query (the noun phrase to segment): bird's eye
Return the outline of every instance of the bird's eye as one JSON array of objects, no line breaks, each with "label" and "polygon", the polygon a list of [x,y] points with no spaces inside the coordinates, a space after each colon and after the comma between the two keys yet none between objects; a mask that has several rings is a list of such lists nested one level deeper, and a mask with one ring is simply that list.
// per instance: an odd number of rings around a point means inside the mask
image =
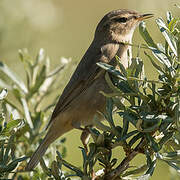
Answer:
[{"label": "bird's eye", "polygon": [[120,17],[122,18],[115,18],[114,21],[116,22],[123,23],[127,22],[128,18],[124,17]]}]

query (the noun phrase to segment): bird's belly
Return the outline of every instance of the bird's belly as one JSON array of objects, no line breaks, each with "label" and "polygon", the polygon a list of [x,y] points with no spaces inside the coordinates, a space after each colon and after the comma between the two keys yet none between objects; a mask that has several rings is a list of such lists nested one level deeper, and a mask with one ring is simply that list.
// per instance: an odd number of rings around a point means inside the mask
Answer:
[{"label": "bird's belly", "polygon": [[92,125],[92,123],[93,119],[96,114],[99,116],[98,110],[100,112],[105,112],[106,106],[106,98],[99,92],[102,91],[103,91],[107,93],[110,92],[110,89],[107,84],[103,76],[102,78],[101,78],[99,78],[93,82],[93,84],[82,93],[79,96],[79,97],[74,100],[66,111],[71,117],[67,118],[70,119],[72,121],[72,125],[77,127],[83,125],[83,126]]}]

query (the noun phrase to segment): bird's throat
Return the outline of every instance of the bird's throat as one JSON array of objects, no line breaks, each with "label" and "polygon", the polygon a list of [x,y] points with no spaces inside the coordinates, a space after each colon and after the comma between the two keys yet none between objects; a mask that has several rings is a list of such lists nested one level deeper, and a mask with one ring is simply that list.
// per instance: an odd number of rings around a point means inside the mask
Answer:
[{"label": "bird's throat", "polygon": [[112,33],[112,39],[119,44],[119,49],[118,47],[117,53],[116,55],[120,58],[121,62],[124,66],[126,69],[131,63],[132,53],[132,49],[130,45],[132,42],[132,38],[134,31],[134,29],[127,34],[124,34]]},{"label": "bird's throat", "polygon": [[116,55],[119,57],[121,62],[125,68],[126,68],[131,64],[132,52],[131,46],[130,46],[126,44],[123,44],[123,43],[119,45],[119,48]]}]

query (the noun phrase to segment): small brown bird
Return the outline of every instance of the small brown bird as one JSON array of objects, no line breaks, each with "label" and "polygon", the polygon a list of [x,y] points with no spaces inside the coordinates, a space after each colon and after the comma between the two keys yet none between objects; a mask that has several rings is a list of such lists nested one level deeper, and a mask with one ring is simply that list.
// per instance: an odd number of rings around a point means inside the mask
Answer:
[{"label": "small brown bird", "polygon": [[99,91],[103,91],[107,93],[111,91],[106,82],[104,77],[105,75],[105,71],[96,65],[97,62],[102,62],[111,64],[115,66],[116,65],[115,56],[119,56],[120,59],[125,68],[127,68],[130,60],[127,51],[131,52],[131,47],[127,45],[128,44],[123,42],[131,43],[133,33],[139,22],[145,19],[152,17],[152,14],[144,14],[142,15],[132,10],[122,10],[118,10],[112,11],[105,15],[99,23],[96,28],[94,38],[90,46],[81,60],[70,80],[59,99],[59,100],[54,110],[50,121],[48,127],[48,131],[45,137],[42,142],[32,156],[25,170],[32,170],[38,163],[40,159],[46,151],[49,145],[53,142],[59,137],[65,133],[75,128],[79,128],[82,126],[93,125],[93,117],[97,114],[98,117],[97,111],[105,112],[106,104],[106,98]]}]

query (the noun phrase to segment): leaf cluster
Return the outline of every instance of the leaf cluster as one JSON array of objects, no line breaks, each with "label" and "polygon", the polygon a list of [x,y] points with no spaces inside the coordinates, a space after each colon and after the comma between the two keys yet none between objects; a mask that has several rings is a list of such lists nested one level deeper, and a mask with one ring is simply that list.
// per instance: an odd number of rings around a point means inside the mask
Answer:
[{"label": "leaf cluster", "polygon": [[[179,19],[172,16],[171,12],[167,12],[167,22],[165,23],[161,17],[156,20],[157,25],[164,39],[164,44],[155,43],[148,31],[144,22],[140,24],[139,29],[140,33],[147,44],[141,46],[140,48],[145,49],[146,60],[150,61],[154,69],[158,75],[156,80],[147,79],[144,69],[144,64],[140,57],[132,58],[132,64],[125,70],[119,57],[116,58],[118,68],[104,63],[96,64],[106,71],[105,78],[113,93],[100,92],[107,98],[107,113],[101,114],[107,123],[101,122],[95,117],[94,122],[97,128],[89,128],[93,141],[89,146],[89,151],[88,155],[83,147],[81,149],[83,156],[83,170],[68,164],[62,160],[63,165],[74,171],[76,175],[82,179],[147,179],[152,176],[158,160],[164,161],[178,172],[180,172],[179,149],[179,140],[180,104],[180,34],[178,23]],[[146,161],[140,167],[136,166],[130,169],[130,163],[138,154],[144,154]],[[118,163],[118,157],[113,158],[113,149],[121,146],[125,153],[125,157],[121,163]],[[116,114],[121,118],[123,123],[120,127],[113,115],[114,109]],[[94,168],[97,163],[103,168],[96,172]]]},{"label": "leaf cluster", "polygon": [[[23,63],[24,70],[24,74],[25,78],[18,75],[12,70],[4,63],[0,61],[0,72],[2,76],[0,80],[0,87],[3,88],[0,96],[1,108],[0,117],[1,115],[0,122],[1,127],[0,130],[0,143],[1,165],[0,176],[8,178],[13,177],[20,177],[19,173],[21,174],[25,166],[25,161],[34,151],[39,143],[43,133],[39,133],[44,129],[44,121],[48,121],[48,116],[50,113],[51,109],[55,104],[57,100],[58,96],[54,97],[50,104],[44,104],[44,102],[48,100],[54,90],[58,88],[55,83],[59,78],[59,74],[64,68],[66,64],[61,64],[51,71],[50,66],[50,60],[45,54],[44,50],[41,48],[35,59],[31,57],[26,49],[22,50],[19,50],[19,55],[21,63]],[[60,143],[53,145],[57,148],[61,146],[63,157],[66,155],[66,149],[64,145],[62,145],[65,141],[65,139]],[[45,178],[44,173],[38,170],[37,175]],[[18,168],[16,168],[19,162],[22,162]],[[51,161],[52,157],[48,157],[49,161]],[[16,158],[16,156],[20,157],[22,158]],[[9,96],[6,95],[9,93]]]},{"label": "leaf cluster", "polygon": [[[42,170],[38,167],[34,173],[21,172],[25,164],[25,155],[30,156],[36,148],[42,134],[38,134],[44,127],[44,121],[47,121],[51,108],[56,104],[57,96],[48,106],[43,104],[56,88],[55,83],[58,79],[58,74],[64,68],[64,64],[50,71],[50,60],[45,55],[42,48],[34,60],[26,50],[19,51],[20,60],[24,65],[25,78],[20,77],[4,63],[0,61],[0,72],[6,79],[0,78],[0,85],[3,89],[0,94],[1,109],[0,116],[0,176],[4,178],[9,178],[28,179],[30,175],[32,179],[70,179],[79,178],[84,180],[95,179],[147,179],[152,176],[158,160],[165,162],[178,173],[180,172],[180,161],[179,157],[180,143],[180,37],[179,18],[173,17],[171,13],[167,12],[166,22],[161,18],[156,19],[156,23],[164,39],[164,43],[156,43],[149,33],[144,22],[141,23],[139,27],[140,34],[146,43],[138,47],[144,50],[145,60],[149,60],[158,77],[154,80],[146,78],[143,61],[139,56],[132,58],[132,62],[127,69],[124,68],[119,57],[116,57],[117,68],[108,64],[102,63],[96,64],[106,71],[105,78],[112,92],[108,94],[100,91],[107,99],[106,113],[98,113],[103,117],[105,121],[99,121],[98,117],[94,117],[95,128],[87,127],[93,140],[88,146],[88,154],[84,147],[79,147],[82,153],[83,161],[82,167],[77,167],[64,160],[66,153],[66,149],[64,145],[65,139],[53,145],[57,148],[61,147],[61,154],[57,151],[56,160],[52,160],[53,155],[50,153],[40,162]],[[144,164],[140,166],[130,166],[133,160],[138,154],[143,154],[145,158]],[[120,157],[113,157],[113,150],[119,146],[123,151],[125,155],[123,160],[119,162]],[[7,98],[7,89],[12,98]],[[63,167],[69,168],[69,171],[64,171]],[[96,170],[98,165],[100,169]]]}]

